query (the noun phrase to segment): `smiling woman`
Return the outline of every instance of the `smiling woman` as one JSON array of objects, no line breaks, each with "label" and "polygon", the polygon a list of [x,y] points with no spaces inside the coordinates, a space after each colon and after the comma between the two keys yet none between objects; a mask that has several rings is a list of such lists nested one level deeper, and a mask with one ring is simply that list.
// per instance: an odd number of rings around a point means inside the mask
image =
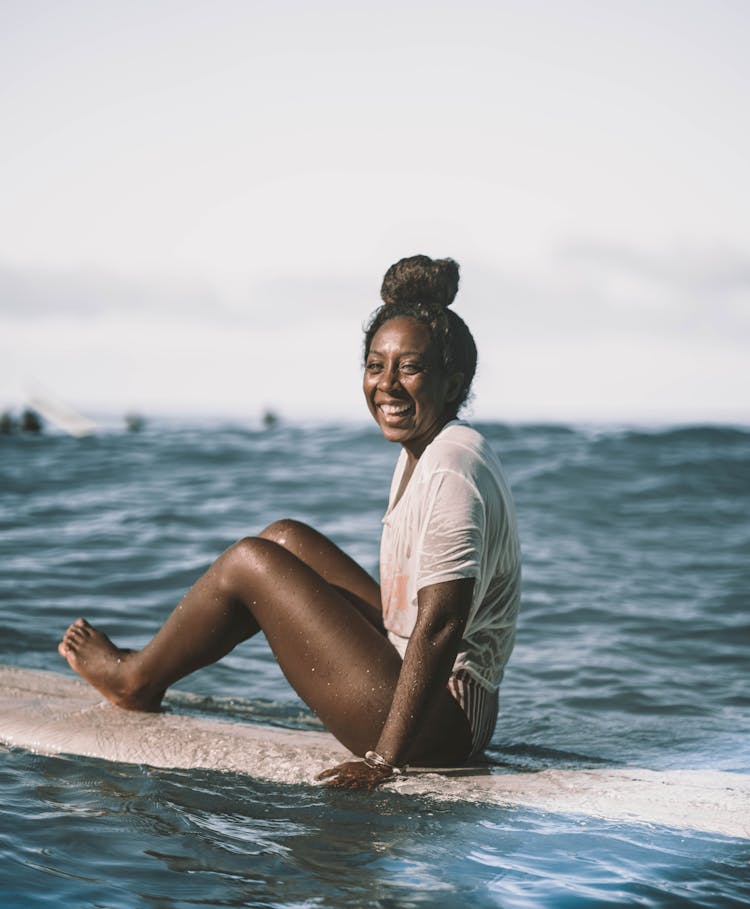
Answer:
[{"label": "smiling woman", "polygon": [[497,689],[512,648],[519,601],[520,558],[513,504],[498,461],[481,435],[455,417],[470,388],[476,365],[476,348],[466,325],[440,302],[411,300],[385,302],[375,314],[366,333],[364,387],[368,405],[385,438],[402,445],[383,530],[380,585],[331,541],[310,527],[293,520],[281,520],[228,548],[190,589],[149,644],[140,651],[124,651],[81,618],[68,628],[58,648],[72,668],[116,705],[131,710],[158,710],[167,688],[186,675],[223,657],[241,642],[262,630],[289,682],[334,735],[362,761],[348,761],[320,775],[336,787],[370,788],[395,775],[406,762],[428,765],[460,764],[482,751],[490,739],[497,719]]},{"label": "smiling woman", "polygon": [[[381,292],[385,304],[376,311],[366,331],[365,340],[365,393],[371,413],[378,421],[378,411],[384,415],[412,412],[408,400],[399,400],[398,388],[407,397],[418,394],[424,408],[427,402],[434,413],[433,429],[441,421],[456,417],[469,395],[477,365],[477,348],[470,331],[461,318],[447,308],[453,300],[458,286],[458,267],[453,260],[431,260],[424,256],[415,256],[396,263],[386,274]],[[398,334],[408,336],[412,349],[398,349]],[[377,375],[380,392],[375,403],[373,382]],[[393,401],[384,400],[390,388],[398,390]],[[388,381],[395,368],[396,384]],[[412,403],[416,411],[416,396]]]}]

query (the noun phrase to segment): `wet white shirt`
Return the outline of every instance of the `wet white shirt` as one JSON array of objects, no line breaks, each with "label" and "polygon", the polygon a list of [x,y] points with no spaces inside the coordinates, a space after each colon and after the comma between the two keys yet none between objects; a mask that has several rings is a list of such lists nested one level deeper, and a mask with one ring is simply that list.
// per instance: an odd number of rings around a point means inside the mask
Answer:
[{"label": "wet white shirt", "polygon": [[417,593],[423,587],[451,580],[474,577],[476,583],[466,629],[454,669],[464,668],[489,689],[498,687],[513,647],[520,597],[520,549],[513,501],[500,464],[484,437],[465,422],[456,420],[448,423],[424,451],[400,499],[394,505],[408,457],[403,449],[394,471],[381,542],[380,567],[383,619],[389,638],[403,656],[417,618]]}]

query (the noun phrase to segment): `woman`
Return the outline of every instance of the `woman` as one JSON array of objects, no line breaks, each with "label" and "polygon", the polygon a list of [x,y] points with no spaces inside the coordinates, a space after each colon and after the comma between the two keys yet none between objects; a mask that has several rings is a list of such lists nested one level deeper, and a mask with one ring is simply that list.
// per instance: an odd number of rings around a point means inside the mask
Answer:
[{"label": "woman", "polygon": [[481,436],[455,417],[469,393],[476,365],[476,347],[463,320],[433,299],[425,303],[393,299],[377,309],[366,332],[363,388],[368,406],[386,439],[402,445],[384,525],[381,553],[381,587],[331,541],[313,529],[290,519],[274,523],[256,537],[243,539],[225,551],[188,592],[153,639],[141,652],[121,650],[81,618],[68,628],[58,649],[72,667],[117,706],[138,710],[157,710],[167,688],[181,678],[223,656],[262,629],[288,681],[340,742],[365,760],[348,761],[319,775],[340,788],[373,788],[409,764],[458,765],[483,749],[491,737],[497,714],[497,688],[512,647],[520,587],[519,549],[511,499],[498,462]]}]

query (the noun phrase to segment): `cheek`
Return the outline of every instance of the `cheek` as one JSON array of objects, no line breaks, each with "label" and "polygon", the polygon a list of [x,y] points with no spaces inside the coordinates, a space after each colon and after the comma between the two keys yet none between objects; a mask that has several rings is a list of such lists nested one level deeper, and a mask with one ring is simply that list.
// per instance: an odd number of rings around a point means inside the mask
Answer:
[{"label": "cheek", "polygon": [[369,409],[374,412],[374,408],[372,402],[372,395],[374,383],[372,381],[369,376],[365,375],[363,379],[362,386],[363,393]]},{"label": "cheek", "polygon": [[445,406],[445,399],[443,393],[443,388],[441,384],[437,382],[432,382],[428,386],[421,387],[419,396],[423,410],[441,413]]}]

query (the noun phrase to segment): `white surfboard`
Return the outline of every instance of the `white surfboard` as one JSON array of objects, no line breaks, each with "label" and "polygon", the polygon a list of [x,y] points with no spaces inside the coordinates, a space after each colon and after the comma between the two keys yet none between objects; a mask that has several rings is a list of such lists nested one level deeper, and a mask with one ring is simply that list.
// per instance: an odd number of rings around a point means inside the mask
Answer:
[{"label": "white surfboard", "polygon": [[54,397],[47,392],[38,391],[29,397],[29,405],[52,424],[73,437],[83,437],[93,434],[97,429],[97,424],[92,420],[77,411],[68,404]]},{"label": "white surfboard", "polygon": [[[0,666],[0,741],[7,745],[46,754],[68,754],[164,768],[201,768],[247,774],[258,779],[282,783],[311,783],[316,773],[352,756],[326,732],[290,730],[247,722],[235,722],[173,712],[191,702],[191,696],[175,693],[165,699],[166,712],[155,714],[128,712],[112,706],[85,682],[56,673]],[[553,770],[518,773],[482,766],[445,770],[413,770],[387,787],[396,791],[441,800],[528,807],[553,812],[697,830],[750,839],[750,775],[713,771],[652,771],[636,768]]]}]

